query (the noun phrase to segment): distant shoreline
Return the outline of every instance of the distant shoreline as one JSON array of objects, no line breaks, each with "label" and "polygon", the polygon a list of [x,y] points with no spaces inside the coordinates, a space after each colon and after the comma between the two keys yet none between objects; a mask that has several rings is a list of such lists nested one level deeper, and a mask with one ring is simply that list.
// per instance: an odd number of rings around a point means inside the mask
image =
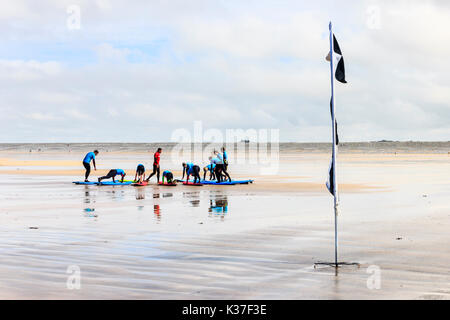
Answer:
[{"label": "distant shoreline", "polygon": [[[0,152],[38,153],[59,152],[85,153],[90,150],[97,149],[101,152],[114,152],[143,153],[153,152],[156,148],[160,147],[167,152],[176,151],[176,146],[190,149],[194,154],[199,150],[211,145],[211,142],[204,142],[200,146],[193,144],[186,143],[182,144],[173,142],[157,142],[155,143],[0,143]],[[428,154],[450,154],[450,141],[444,142],[423,142],[405,141],[401,142],[397,141],[381,141],[377,142],[344,142],[339,144],[339,153],[399,154],[403,153]],[[231,153],[245,150],[246,153],[265,152],[270,153],[278,150],[281,153],[329,153],[331,149],[331,143],[324,142],[316,143],[282,142],[275,144],[259,144],[253,143],[240,142],[233,144],[224,144]],[[218,142],[217,147],[224,145]]]},{"label": "distant shoreline", "polygon": [[[172,145],[179,144],[179,142],[164,142],[161,141],[157,142],[0,142],[0,146],[3,145],[91,145],[106,144],[129,145],[127,144],[140,145],[144,144],[153,145],[157,144]],[[341,141],[339,145],[357,144],[380,143],[386,144],[391,143],[395,143],[406,144],[410,143],[423,144],[450,144],[450,140],[448,141],[426,141],[410,140],[406,141],[400,140],[380,140],[376,141]],[[286,142],[280,141],[279,144],[331,144],[331,142]],[[249,142],[240,141],[238,142],[224,142],[224,144],[231,143],[256,143],[249,140]],[[209,141],[205,141],[201,144],[210,144],[215,142]]]}]

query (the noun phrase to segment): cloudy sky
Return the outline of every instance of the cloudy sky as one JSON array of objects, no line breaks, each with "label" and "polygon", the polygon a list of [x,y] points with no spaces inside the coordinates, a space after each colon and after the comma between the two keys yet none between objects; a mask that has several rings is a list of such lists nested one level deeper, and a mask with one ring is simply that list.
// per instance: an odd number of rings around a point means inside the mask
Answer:
[{"label": "cloudy sky", "polygon": [[328,51],[328,23],[331,19],[345,59],[348,85],[336,84],[336,102],[341,141],[394,140],[450,140],[450,6],[447,1],[332,1],[264,0],[253,1],[223,0],[135,0],[127,1],[105,0],[23,0],[3,1],[0,5],[0,111],[1,115],[0,142],[142,142],[169,141],[174,130],[180,128],[192,129],[194,120],[202,120],[204,128],[230,129],[279,128],[281,141],[330,141],[329,88],[329,66],[324,59]]}]

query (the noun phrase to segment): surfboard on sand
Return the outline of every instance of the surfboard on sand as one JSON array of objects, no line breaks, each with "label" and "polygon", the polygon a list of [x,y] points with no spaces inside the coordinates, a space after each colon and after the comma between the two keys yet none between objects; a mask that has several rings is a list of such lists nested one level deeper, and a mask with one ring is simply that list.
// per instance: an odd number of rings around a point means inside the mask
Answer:
[{"label": "surfboard on sand", "polygon": [[132,186],[147,186],[149,183],[147,181],[143,181],[143,182],[136,183],[132,183]]},{"label": "surfboard on sand", "polygon": [[172,182],[173,183],[169,183],[165,182],[166,183],[159,182],[158,185],[163,186],[176,186],[176,183]]},{"label": "surfboard on sand", "polygon": [[129,185],[133,182],[120,182],[118,181],[114,182],[110,181],[100,182],[89,182],[79,181],[75,181],[72,183],[79,185],[106,185],[104,186],[111,185]]},{"label": "surfboard on sand", "polygon": [[250,180],[250,179],[248,180],[237,180],[227,181],[217,182],[217,180],[208,181],[204,180],[201,181],[202,184],[213,185],[229,185],[246,184],[253,183],[254,180]]},{"label": "surfboard on sand", "polygon": [[185,182],[183,182],[183,185],[190,186],[203,186],[203,184],[201,183]]}]

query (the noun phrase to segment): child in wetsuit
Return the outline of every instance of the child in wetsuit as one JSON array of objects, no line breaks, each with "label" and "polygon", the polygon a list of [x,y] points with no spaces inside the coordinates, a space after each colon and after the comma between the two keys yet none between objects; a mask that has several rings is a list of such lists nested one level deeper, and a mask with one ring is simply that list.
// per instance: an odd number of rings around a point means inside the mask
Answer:
[{"label": "child in wetsuit", "polygon": [[181,181],[182,179],[183,181],[184,175],[186,172],[187,178],[186,182],[189,182],[189,177],[190,175],[194,176],[194,183],[200,183],[201,178],[200,177],[200,167],[191,163],[184,163],[182,164],[183,168],[183,173]]},{"label": "child in wetsuit", "polygon": [[135,182],[139,183],[143,182],[144,179],[145,181],[145,168],[143,164],[139,164],[137,167],[135,176],[134,181]]},{"label": "child in wetsuit", "polygon": [[173,176],[172,172],[171,172],[167,170],[165,170],[162,175],[162,184],[164,184],[164,180],[167,179],[167,183],[170,184],[174,183],[173,182]]},{"label": "child in wetsuit", "polygon": [[204,174],[204,179],[202,180],[206,180],[206,174],[208,170],[210,174],[209,177],[210,180],[214,180],[215,179],[215,175],[214,171],[215,167],[215,163],[213,163],[212,159],[211,155],[209,158],[210,162],[211,163],[203,168]]}]

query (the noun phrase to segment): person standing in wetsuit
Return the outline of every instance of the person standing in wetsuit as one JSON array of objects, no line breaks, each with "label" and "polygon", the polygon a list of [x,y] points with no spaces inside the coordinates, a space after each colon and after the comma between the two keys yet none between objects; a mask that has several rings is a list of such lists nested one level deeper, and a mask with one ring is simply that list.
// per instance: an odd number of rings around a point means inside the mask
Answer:
[{"label": "person standing in wetsuit", "polygon": [[223,156],[218,151],[214,151],[214,155],[215,154],[217,159],[216,164],[215,171],[217,179],[218,182],[222,182],[222,174],[224,174],[229,180],[231,183],[231,178],[225,169],[224,165]]},{"label": "person standing in wetsuit", "polygon": [[187,176],[187,178],[186,182],[188,183],[189,181],[189,177],[190,175],[194,176],[194,183],[199,183],[201,179],[200,176],[200,167],[191,163],[184,163],[182,164],[183,168],[183,173],[181,181],[182,180],[184,179],[185,172]]},{"label": "person standing in wetsuit", "polygon": [[162,150],[161,148],[158,148],[154,155],[153,171],[146,180],[148,182],[153,175],[157,174],[157,178],[158,184],[160,181],[160,158]]},{"label": "person standing in wetsuit", "polygon": [[85,177],[85,182],[89,182],[88,180],[91,170],[90,162],[92,161],[93,162],[94,170],[96,170],[96,167],[95,156],[97,156],[99,152],[98,150],[95,150],[92,152],[87,153],[84,159],[83,160],[83,165],[86,170]]},{"label": "person standing in wetsuit", "polygon": [[227,171],[228,165],[228,157],[225,147],[222,147],[221,152],[222,150],[223,157],[224,171]]}]

